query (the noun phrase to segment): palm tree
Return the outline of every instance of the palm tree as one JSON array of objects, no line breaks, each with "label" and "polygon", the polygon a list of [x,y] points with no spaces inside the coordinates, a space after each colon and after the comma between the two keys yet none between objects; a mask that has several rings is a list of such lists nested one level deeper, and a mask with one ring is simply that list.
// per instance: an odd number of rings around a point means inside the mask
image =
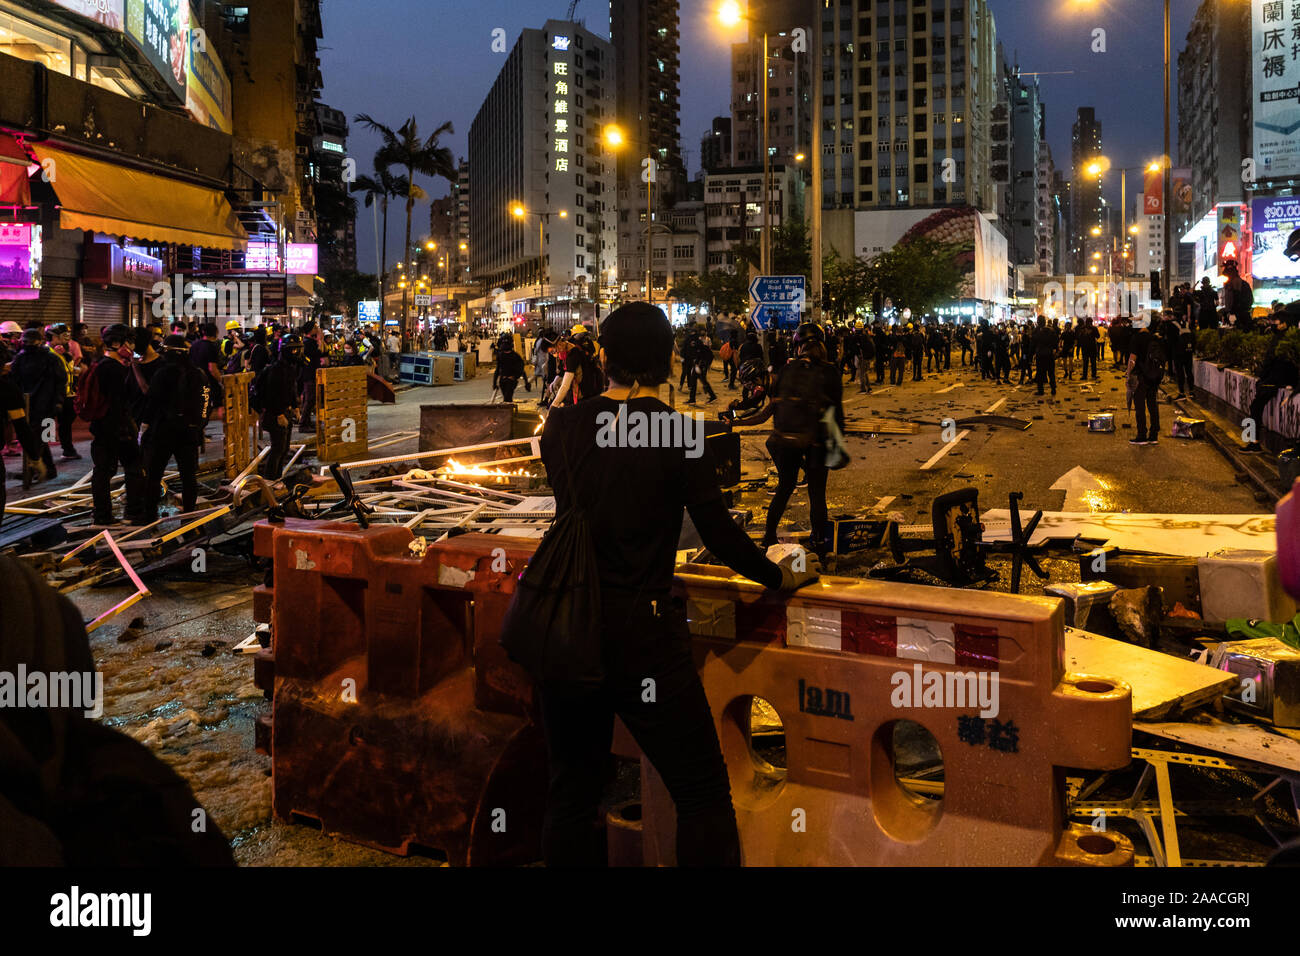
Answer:
[{"label": "palm tree", "polygon": [[374,162],[375,176],[359,176],[351,187],[351,191],[363,193],[365,207],[370,207],[378,201],[382,220],[381,261],[378,279],[379,291],[381,326],[384,318],[384,308],[387,267],[386,251],[388,204],[390,198],[397,198],[406,195],[409,191],[409,180],[404,176],[393,176],[382,160],[382,155],[377,153]]},{"label": "palm tree", "polygon": [[[408,256],[410,247],[412,210],[415,199],[424,195],[414,184],[414,177],[417,173],[433,177],[440,176],[453,183],[457,173],[451,149],[439,145],[440,136],[454,132],[451,122],[444,122],[425,139],[420,138],[416,119],[412,116],[396,130],[378,122],[367,114],[357,114],[355,121],[379,133],[383,142],[376,156],[376,164],[382,164],[385,168],[402,167],[406,169],[406,224],[403,260]],[[402,327],[406,334],[408,320],[405,288],[403,288]]]}]

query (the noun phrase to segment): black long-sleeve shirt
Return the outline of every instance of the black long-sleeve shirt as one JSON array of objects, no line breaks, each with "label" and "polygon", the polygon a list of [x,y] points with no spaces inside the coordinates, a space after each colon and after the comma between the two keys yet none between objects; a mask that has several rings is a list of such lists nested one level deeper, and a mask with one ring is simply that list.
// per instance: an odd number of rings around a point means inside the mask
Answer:
[{"label": "black long-sleeve shirt", "polygon": [[[576,500],[593,531],[602,587],[616,593],[660,594],[670,589],[684,510],[688,511],[704,543],[713,554],[738,573],[773,590],[781,585],[781,572],[732,520],[723,503],[713,457],[704,441],[703,419],[691,420],[650,396],[623,403],[598,395],[579,404],[556,407],[548,417],[541,441],[542,459],[555,494],[558,514]],[[617,427],[621,407],[627,428]],[[649,447],[652,435],[659,439],[657,447]]]}]

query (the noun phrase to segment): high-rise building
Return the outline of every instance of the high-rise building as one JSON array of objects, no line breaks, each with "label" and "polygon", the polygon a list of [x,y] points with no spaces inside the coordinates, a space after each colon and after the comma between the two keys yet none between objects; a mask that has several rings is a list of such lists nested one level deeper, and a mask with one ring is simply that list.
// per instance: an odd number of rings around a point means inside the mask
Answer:
[{"label": "high-rise building", "polygon": [[315,106],[317,133],[312,143],[311,168],[316,208],[319,267],[322,274],[334,270],[356,270],[355,198],[350,202],[343,169],[347,151],[348,124],[345,113],[318,102]]},{"label": "high-rise building", "polygon": [[642,181],[643,159],[653,159],[656,167],[654,194],[655,212],[668,208],[686,180],[680,147],[679,116],[679,51],[680,27],[677,0],[611,0],[610,11],[616,101],[597,122],[616,122],[625,133],[626,143],[616,155],[617,185],[617,279],[639,289],[646,273],[646,238],[651,222],[647,222],[648,183]]},{"label": "high-rise building", "polygon": [[1093,165],[1102,155],[1102,127],[1092,107],[1079,107],[1072,131],[1072,173],[1070,193],[1071,205],[1071,268],[1082,274],[1086,272],[1096,242],[1092,232],[1095,227],[1104,231],[1102,187],[1103,169],[1099,166],[1094,169]]},{"label": "high-rise building", "polygon": [[[798,53],[793,50],[793,35],[789,32],[770,34],[768,38],[768,147],[772,162],[791,164],[797,162],[796,156],[810,152],[812,115],[811,56],[806,52]],[[733,141],[732,165],[762,164],[763,120],[762,99],[763,95],[762,72],[759,66],[763,56],[762,34],[755,35],[749,41],[732,45],[731,93]]]},{"label": "high-rise building", "polygon": [[847,0],[823,0],[820,19],[822,50],[822,142],[823,194],[825,207],[865,209],[961,204],[995,214],[991,127],[998,82],[995,60],[996,28],[986,0],[936,0],[922,5],[904,0],[881,0],[869,5]]},{"label": "high-rise building", "polygon": [[1055,234],[1053,274],[1060,274],[1075,268],[1073,246],[1073,217],[1071,193],[1071,184],[1064,171],[1054,166],[1051,183],[1051,194],[1054,205],[1058,212],[1058,227]]},{"label": "high-rise building", "polygon": [[1059,272],[1060,262],[1057,253],[1057,236],[1063,229],[1062,211],[1053,187],[1058,176],[1045,135],[1039,138],[1039,149],[1035,204],[1035,262],[1040,272],[1053,275]]},{"label": "high-rise building", "polygon": [[462,157],[457,166],[457,179],[452,188],[451,194],[456,204],[457,228],[457,248],[456,252],[457,270],[457,282],[466,284],[470,279],[470,255],[469,250],[470,228],[470,192],[469,163]]},{"label": "high-rise building", "polygon": [[[763,169],[761,165],[721,168],[706,174],[704,178],[706,226],[705,235],[705,270],[734,272],[737,266],[735,248],[742,243],[757,244],[762,226],[762,179]],[[805,186],[802,168],[781,164],[770,164],[773,190],[772,228],[778,228],[791,218],[798,218],[804,214]]]},{"label": "high-rise building", "polygon": [[730,165],[732,153],[732,121],[730,117],[715,117],[710,128],[701,139],[700,147],[701,175]]},{"label": "high-rise building", "polygon": [[615,217],[608,201],[614,194],[613,160],[601,139],[601,124],[614,113],[615,82],[612,44],[576,23],[549,19],[543,28],[523,30],[470,127],[468,179],[473,185],[473,198],[469,205],[469,258],[472,277],[488,286],[512,290],[511,297],[539,304],[594,295],[596,278],[614,267]]},{"label": "high-rise building", "polygon": [[1010,258],[1015,265],[1035,265],[1041,262],[1042,237],[1041,233],[1040,204],[1046,197],[1043,178],[1043,147],[1045,143],[1045,108],[1041,98],[1037,78],[1028,79],[1021,75],[1017,64],[1010,72],[1011,80],[1009,86],[1012,135],[1010,160],[1012,204],[1011,219],[1007,230]]},{"label": "high-rise building", "polygon": [[1191,168],[1191,221],[1199,220],[1220,202],[1240,202],[1245,199],[1242,160],[1250,155],[1251,113],[1250,4],[1225,0],[1204,0],[1196,12],[1183,49],[1178,56],[1178,110],[1177,123],[1179,166]]}]

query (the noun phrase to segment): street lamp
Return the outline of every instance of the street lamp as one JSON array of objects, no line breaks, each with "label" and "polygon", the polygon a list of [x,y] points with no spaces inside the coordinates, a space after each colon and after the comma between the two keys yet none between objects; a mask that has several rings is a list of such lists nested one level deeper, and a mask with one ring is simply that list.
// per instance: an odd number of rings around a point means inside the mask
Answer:
[{"label": "street lamp", "polygon": [[[510,209],[511,215],[518,219],[523,219],[530,215],[536,215],[539,219],[539,251],[538,262],[539,298],[538,306],[541,310],[541,300],[544,295],[544,227],[553,213],[549,211],[529,211],[520,203],[513,203]],[[567,218],[567,210],[560,210],[555,214],[562,218]]]},{"label": "street lamp", "polygon": [[[647,195],[645,239],[645,257],[646,261],[645,282],[646,301],[653,305],[652,261],[653,249],[653,228],[658,225],[670,232],[669,226],[653,223],[653,187],[657,177],[657,165],[647,182]],[[633,144],[645,147],[648,153],[654,149],[648,143],[630,140],[622,128],[615,124],[610,124],[604,127],[602,137],[604,144],[612,151],[616,151],[626,145]],[[600,279],[598,254],[597,269],[598,294],[597,299],[597,310],[599,313],[599,289]],[[649,159],[652,164],[655,162],[652,154]]]},{"label": "street lamp", "polygon": [[[1171,71],[1172,29],[1170,0],[1163,0],[1163,150],[1161,164],[1163,171],[1163,187],[1162,191],[1165,222],[1163,233],[1165,283],[1162,289],[1163,303],[1168,304],[1172,293],[1174,263],[1172,256],[1172,168],[1171,145]],[[1084,2],[1095,2],[1095,0],[1084,0]]]}]

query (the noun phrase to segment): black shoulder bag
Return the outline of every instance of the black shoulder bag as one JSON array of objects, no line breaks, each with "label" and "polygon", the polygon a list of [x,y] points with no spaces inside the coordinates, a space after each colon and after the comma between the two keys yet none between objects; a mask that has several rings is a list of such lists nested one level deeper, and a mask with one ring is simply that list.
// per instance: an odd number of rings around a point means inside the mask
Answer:
[{"label": "black shoulder bag", "polygon": [[556,517],[519,579],[503,620],[499,642],[512,660],[524,668],[535,681],[561,681],[590,684],[600,683],[604,676],[601,633],[601,598],[598,563],[588,519],[578,506],[579,492],[567,459],[567,449],[560,441],[571,504]]}]

